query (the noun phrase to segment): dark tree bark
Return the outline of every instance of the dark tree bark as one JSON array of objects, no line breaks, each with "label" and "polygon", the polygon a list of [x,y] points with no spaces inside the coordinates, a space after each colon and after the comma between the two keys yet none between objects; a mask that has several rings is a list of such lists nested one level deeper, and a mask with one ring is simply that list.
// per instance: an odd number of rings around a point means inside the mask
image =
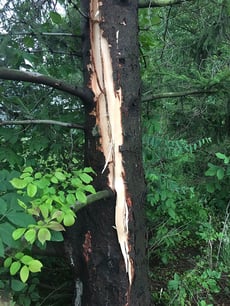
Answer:
[{"label": "dark tree bark", "polygon": [[107,0],[101,1],[93,0],[89,1],[83,0],[81,10],[89,18],[83,18],[82,28],[85,83],[93,92],[94,98],[85,105],[86,115],[85,163],[96,171],[95,186],[99,191],[108,188],[113,191],[114,197],[99,201],[81,210],[78,214],[76,225],[67,234],[67,241],[66,248],[69,253],[75,272],[76,290],[75,305],[150,305],[149,290],[147,276],[147,266],[145,258],[145,238],[144,215],[145,188],[142,164],[140,116],[140,82],[137,14],[138,0]]}]

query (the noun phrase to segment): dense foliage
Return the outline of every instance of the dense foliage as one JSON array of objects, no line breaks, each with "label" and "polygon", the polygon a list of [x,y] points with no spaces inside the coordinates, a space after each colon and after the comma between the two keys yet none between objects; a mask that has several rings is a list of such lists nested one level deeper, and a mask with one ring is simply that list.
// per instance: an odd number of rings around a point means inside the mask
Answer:
[{"label": "dense foliage", "polygon": [[149,227],[149,247],[148,251],[153,289],[153,300],[158,305],[214,305],[227,302],[229,298],[228,282],[229,268],[229,192],[228,188],[229,124],[229,37],[229,1],[196,1],[182,5],[143,11],[140,14],[140,34],[143,89],[143,111],[144,133],[143,138],[144,158],[148,188],[148,202],[146,208]]},{"label": "dense foliage", "polygon": [[[157,305],[215,305],[229,300],[230,247],[229,236],[229,224],[230,128],[230,98],[229,94],[230,76],[229,26],[230,0],[197,1],[163,7],[140,9],[139,14],[140,48],[140,60],[142,80],[143,151],[147,188],[146,217],[147,221],[149,273],[151,278],[153,303]],[[0,260],[2,264],[0,270],[0,291],[11,297],[20,305],[62,305],[70,302],[69,288],[71,284],[68,272],[63,273],[68,263],[63,259],[45,257],[31,247],[35,243],[39,250],[44,248],[49,240],[57,242],[63,239],[61,232],[75,221],[75,214],[70,208],[76,200],[84,202],[87,193],[94,193],[89,169],[83,170],[84,118],[83,107],[77,98],[42,85],[21,82],[1,80],[0,85],[0,181]],[[30,10],[31,1],[15,1],[6,1],[1,8],[0,65],[7,68],[25,70],[56,78],[77,86],[81,85],[82,77],[80,21],[81,11],[76,3],[71,1],[37,1]],[[52,124],[51,119],[63,123],[77,123],[79,127]]]}]

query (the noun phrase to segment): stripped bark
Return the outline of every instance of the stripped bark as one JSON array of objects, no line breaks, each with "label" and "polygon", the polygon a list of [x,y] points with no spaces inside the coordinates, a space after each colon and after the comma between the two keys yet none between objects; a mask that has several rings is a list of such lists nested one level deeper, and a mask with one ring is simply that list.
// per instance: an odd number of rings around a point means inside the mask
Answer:
[{"label": "stripped bark", "polygon": [[[86,107],[86,151],[86,164],[92,167],[96,171],[95,186],[97,190],[109,188],[113,190],[116,196],[99,201],[79,211],[76,226],[67,234],[71,247],[70,254],[75,269],[76,283],[82,282],[83,286],[82,299],[82,305],[150,305],[145,254],[145,231],[143,214],[144,212],[145,188],[142,164],[140,114],[140,82],[137,13],[137,0],[128,1],[108,0],[101,1],[95,0],[90,1],[82,1],[82,10],[85,15],[88,10],[89,22],[84,18],[83,31],[83,56],[85,68],[85,82],[94,94],[94,99]],[[80,301],[76,297],[75,301]]]}]

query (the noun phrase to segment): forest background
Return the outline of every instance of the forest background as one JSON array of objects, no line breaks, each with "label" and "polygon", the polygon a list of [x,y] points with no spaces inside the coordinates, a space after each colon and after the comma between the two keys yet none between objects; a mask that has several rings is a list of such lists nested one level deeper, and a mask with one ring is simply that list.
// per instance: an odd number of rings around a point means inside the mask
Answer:
[{"label": "forest background", "polygon": [[[146,215],[147,225],[147,252],[152,301],[153,305],[227,305],[230,298],[230,252],[229,187],[230,165],[230,96],[229,92],[230,78],[230,0],[197,1],[183,1],[170,5],[143,6],[139,11],[139,38],[142,87],[142,128],[143,156],[147,189]],[[70,95],[61,93],[42,85],[2,80],[0,84],[0,177],[1,181],[0,190],[0,254],[2,263],[0,281],[1,293],[7,293],[19,305],[67,305],[71,300],[71,281],[65,260],[55,257],[30,257],[31,266],[27,265],[28,255],[22,252],[18,239],[27,233],[25,240],[32,243],[37,239],[41,245],[49,241],[62,241],[62,225],[56,223],[48,228],[40,224],[40,235],[36,238],[34,227],[25,230],[25,219],[28,224],[33,223],[31,215],[25,214],[23,205],[25,196],[35,196],[36,192],[33,182],[43,176],[52,184],[60,183],[63,189],[76,174],[80,188],[77,201],[85,202],[86,192],[95,193],[91,180],[94,171],[83,166],[83,149],[84,141],[83,131],[84,113],[80,100]],[[1,16],[0,79],[7,72],[6,68],[35,72],[74,84],[82,84],[82,71],[80,43],[80,18],[82,14],[77,2],[67,1],[35,1],[31,10],[31,1],[15,1],[5,1],[0,10]],[[67,227],[73,223],[74,216],[68,210],[62,220]],[[26,176],[33,178],[24,185],[19,185]],[[17,203],[18,195],[21,200],[21,207]],[[44,207],[43,216],[48,217]],[[15,250],[12,256],[11,249]]]}]

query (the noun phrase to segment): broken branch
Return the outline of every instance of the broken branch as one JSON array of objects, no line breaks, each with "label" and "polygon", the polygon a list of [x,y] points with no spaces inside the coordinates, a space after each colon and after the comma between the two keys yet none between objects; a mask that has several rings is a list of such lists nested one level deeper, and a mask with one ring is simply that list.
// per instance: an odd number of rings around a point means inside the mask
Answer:
[{"label": "broken branch", "polygon": [[113,197],[114,195],[113,191],[110,189],[105,189],[107,190],[98,191],[97,193],[88,195],[86,203],[76,202],[72,207],[72,209],[76,212],[88,205],[93,203],[99,200],[100,200]]}]

